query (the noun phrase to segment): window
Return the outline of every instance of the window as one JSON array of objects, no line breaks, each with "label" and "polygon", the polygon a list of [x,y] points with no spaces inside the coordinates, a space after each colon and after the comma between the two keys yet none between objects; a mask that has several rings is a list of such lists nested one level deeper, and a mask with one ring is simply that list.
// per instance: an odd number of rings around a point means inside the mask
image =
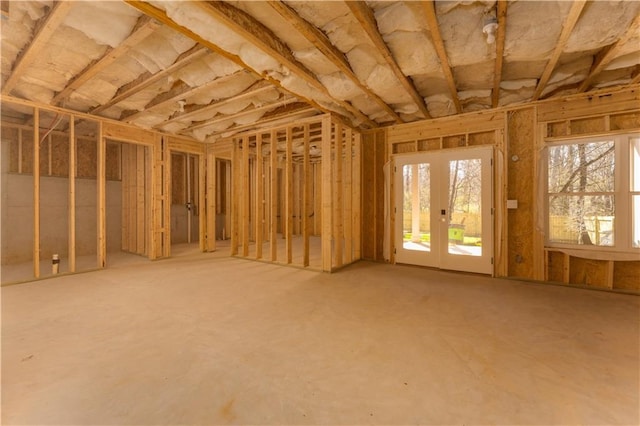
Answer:
[{"label": "window", "polygon": [[547,244],[551,246],[579,246],[579,248],[621,251],[629,251],[640,248],[640,135],[617,135],[609,137],[581,139],[552,144],[546,149],[547,167]]}]

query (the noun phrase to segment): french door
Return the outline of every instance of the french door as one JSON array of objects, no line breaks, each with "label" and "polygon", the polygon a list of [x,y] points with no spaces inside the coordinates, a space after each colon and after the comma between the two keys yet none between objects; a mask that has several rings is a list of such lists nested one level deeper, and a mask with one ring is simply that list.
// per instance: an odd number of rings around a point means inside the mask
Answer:
[{"label": "french door", "polygon": [[395,157],[395,236],[396,262],[455,270],[489,274],[493,274],[492,170],[492,146],[433,152]]}]

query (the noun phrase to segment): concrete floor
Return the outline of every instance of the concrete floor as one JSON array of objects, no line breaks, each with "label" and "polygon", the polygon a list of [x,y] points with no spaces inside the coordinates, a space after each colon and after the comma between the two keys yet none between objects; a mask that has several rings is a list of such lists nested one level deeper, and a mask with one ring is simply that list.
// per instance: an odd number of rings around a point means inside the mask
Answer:
[{"label": "concrete floor", "polygon": [[210,254],[188,254],[178,258],[121,267],[2,288],[2,423],[9,424],[510,424],[639,424],[640,297],[626,295],[486,278],[417,268],[359,262],[333,275],[228,257],[225,250]]}]

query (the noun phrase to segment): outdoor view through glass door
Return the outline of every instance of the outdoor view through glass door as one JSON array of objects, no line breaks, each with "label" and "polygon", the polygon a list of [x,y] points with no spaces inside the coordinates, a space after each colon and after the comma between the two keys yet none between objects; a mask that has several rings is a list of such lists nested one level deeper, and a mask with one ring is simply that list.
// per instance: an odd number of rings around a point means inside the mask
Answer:
[{"label": "outdoor view through glass door", "polygon": [[492,201],[491,148],[484,147],[461,150],[447,151],[396,157],[396,262],[457,270],[492,274],[492,242],[493,238],[491,213]]}]

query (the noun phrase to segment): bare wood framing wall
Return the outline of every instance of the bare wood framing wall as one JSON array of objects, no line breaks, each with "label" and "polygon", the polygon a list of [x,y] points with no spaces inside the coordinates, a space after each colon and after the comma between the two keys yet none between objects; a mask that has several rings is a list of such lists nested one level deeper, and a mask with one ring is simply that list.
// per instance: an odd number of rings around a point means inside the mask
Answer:
[{"label": "bare wood framing wall", "polygon": [[[377,201],[377,194],[384,193],[384,181],[377,158],[384,157],[384,162],[395,154],[491,144],[495,146],[494,178],[496,275],[636,291],[640,290],[640,261],[620,261],[583,258],[545,247],[543,230],[538,224],[537,217],[543,213],[537,201],[540,154],[545,146],[545,141],[571,136],[602,135],[640,130],[639,87],[632,87],[618,92],[577,96],[540,102],[526,106],[463,115],[394,126],[364,135],[363,152],[363,229],[377,229],[384,220],[384,204]],[[383,239],[382,234],[363,235],[363,257],[378,260],[384,260],[378,251]],[[518,209],[506,210],[506,199],[518,199]],[[380,138],[386,138],[386,151],[377,145]]]},{"label": "bare wood framing wall", "polygon": [[216,141],[209,151],[209,162],[216,151],[222,152],[225,146],[232,145],[233,175],[231,253],[243,257],[332,271],[361,258],[360,191],[360,134],[326,115],[267,130],[239,135],[229,139]]}]

